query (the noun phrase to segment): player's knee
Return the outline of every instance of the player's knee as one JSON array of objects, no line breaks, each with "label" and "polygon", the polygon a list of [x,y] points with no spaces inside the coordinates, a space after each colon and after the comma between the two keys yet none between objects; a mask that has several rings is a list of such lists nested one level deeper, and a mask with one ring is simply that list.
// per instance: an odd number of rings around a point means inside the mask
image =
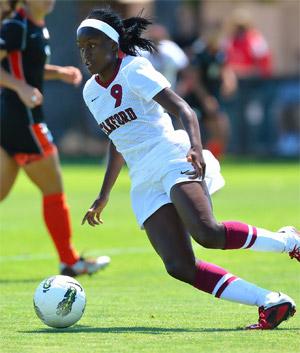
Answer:
[{"label": "player's knee", "polygon": [[170,276],[178,280],[189,283],[192,283],[193,279],[193,270],[192,266],[178,262],[173,261],[171,262],[164,263],[167,271]]},{"label": "player's knee", "polygon": [[212,249],[219,248],[219,236],[221,235],[222,231],[221,227],[217,222],[213,221],[208,221],[204,222],[200,222],[202,223],[190,234],[192,234],[194,239],[202,246],[206,248]]}]

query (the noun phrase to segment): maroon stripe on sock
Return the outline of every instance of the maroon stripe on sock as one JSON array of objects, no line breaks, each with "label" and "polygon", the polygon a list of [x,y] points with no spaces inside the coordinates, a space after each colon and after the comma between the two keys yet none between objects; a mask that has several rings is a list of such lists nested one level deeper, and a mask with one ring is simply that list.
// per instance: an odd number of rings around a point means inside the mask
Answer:
[{"label": "maroon stripe on sock", "polygon": [[231,249],[238,249],[242,248],[246,241],[248,236],[249,230],[249,229],[248,225],[243,223],[232,221],[225,221],[227,222],[223,222],[223,224],[225,228],[225,238],[226,236],[224,250]]},{"label": "maroon stripe on sock", "polygon": [[251,247],[253,245],[257,238],[257,231],[256,227],[253,227],[253,234],[250,242],[247,247],[244,248],[247,249]]},{"label": "maroon stripe on sock", "polygon": [[198,289],[208,293],[212,293],[216,285],[222,277],[228,273],[225,269],[222,268],[213,264],[202,261],[197,261],[196,264],[196,275],[195,280],[194,287],[198,288]]},{"label": "maroon stripe on sock", "polygon": [[230,283],[236,279],[238,278],[235,276],[233,276],[231,277],[220,286],[222,287],[220,287],[215,295],[215,297],[220,298],[221,295],[225,289]]}]

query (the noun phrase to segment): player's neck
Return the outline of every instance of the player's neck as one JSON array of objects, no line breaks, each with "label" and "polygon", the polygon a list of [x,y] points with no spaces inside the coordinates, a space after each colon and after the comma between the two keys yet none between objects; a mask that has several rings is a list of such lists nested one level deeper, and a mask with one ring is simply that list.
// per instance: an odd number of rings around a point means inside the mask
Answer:
[{"label": "player's neck", "polygon": [[121,59],[117,58],[116,59],[112,64],[111,64],[105,68],[102,72],[98,73],[99,77],[103,83],[104,83],[111,80],[111,79],[115,74],[116,70],[119,65]]}]

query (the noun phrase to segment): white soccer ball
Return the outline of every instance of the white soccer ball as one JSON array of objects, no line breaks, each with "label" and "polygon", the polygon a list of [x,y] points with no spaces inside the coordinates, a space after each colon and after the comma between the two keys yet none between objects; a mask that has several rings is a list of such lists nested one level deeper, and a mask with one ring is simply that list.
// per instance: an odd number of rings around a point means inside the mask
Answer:
[{"label": "white soccer ball", "polygon": [[46,325],[56,328],[65,328],[70,326],[77,322],[82,316],[84,312],[86,303],[86,298],[84,290],[77,280],[69,276],[57,275],[45,279],[40,283],[35,292],[33,302],[34,308],[37,315]]}]

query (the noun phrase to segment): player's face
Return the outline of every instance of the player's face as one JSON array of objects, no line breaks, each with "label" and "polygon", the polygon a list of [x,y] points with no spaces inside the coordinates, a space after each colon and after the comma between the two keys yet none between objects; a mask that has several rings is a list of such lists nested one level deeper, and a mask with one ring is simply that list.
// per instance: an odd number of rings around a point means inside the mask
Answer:
[{"label": "player's face", "polygon": [[115,49],[117,45],[112,41],[107,38],[103,33],[95,29],[87,27],[81,28],[77,36],[77,44],[80,50],[81,57],[83,62],[91,74],[102,74],[108,69],[109,69],[114,62],[116,58],[116,53]]}]

